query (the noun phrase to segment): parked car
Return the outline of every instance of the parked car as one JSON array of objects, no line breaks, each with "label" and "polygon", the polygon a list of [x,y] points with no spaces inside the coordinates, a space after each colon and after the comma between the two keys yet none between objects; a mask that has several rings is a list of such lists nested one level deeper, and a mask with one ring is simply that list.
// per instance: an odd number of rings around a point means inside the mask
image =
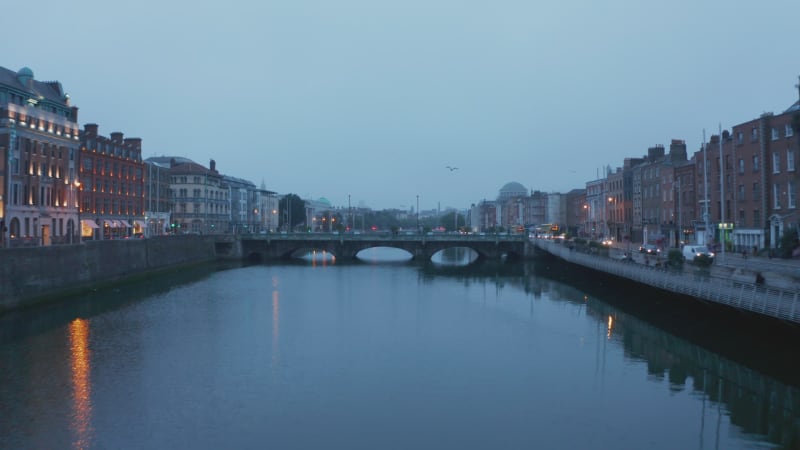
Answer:
[{"label": "parked car", "polygon": [[654,244],[645,244],[639,247],[640,254],[641,253],[643,253],[652,255],[656,255],[660,253],[660,249]]},{"label": "parked car", "polygon": [[697,257],[704,256],[708,257],[713,261],[715,256],[714,252],[710,251],[707,246],[701,245],[692,245],[688,244],[683,246],[683,255],[684,259],[690,261],[694,261]]}]

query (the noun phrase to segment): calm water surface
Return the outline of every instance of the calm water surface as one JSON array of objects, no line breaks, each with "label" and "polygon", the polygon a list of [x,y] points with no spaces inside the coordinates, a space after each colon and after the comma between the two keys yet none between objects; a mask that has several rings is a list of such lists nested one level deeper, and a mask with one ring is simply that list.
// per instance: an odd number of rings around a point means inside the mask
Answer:
[{"label": "calm water surface", "polygon": [[307,261],[300,264],[237,267],[224,270],[202,270],[95,294],[53,308],[0,317],[0,448],[17,449],[194,449],[217,448],[244,449],[698,449],[799,448],[800,394],[790,380],[797,374],[766,361],[752,364],[693,343],[690,335],[670,334],[663,327],[613,301],[616,294],[599,294],[568,280],[559,281],[535,264],[480,265],[460,268],[400,263],[337,264]]}]

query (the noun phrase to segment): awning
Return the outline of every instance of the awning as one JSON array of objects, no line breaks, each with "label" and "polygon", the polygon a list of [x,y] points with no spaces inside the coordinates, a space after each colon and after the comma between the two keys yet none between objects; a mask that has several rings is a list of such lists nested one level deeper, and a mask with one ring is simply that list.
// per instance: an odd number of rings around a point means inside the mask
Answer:
[{"label": "awning", "polygon": [[134,220],[134,224],[139,227],[142,228],[146,228],[146,225],[144,221],[138,220]]},{"label": "awning", "polygon": [[116,221],[114,220],[108,219],[104,219],[105,224],[109,227],[111,228],[115,228],[118,226]]},{"label": "awning", "polygon": [[132,225],[128,222],[125,220],[120,220],[119,223],[121,227],[133,228],[132,227]]},{"label": "awning", "polygon": [[83,226],[87,226],[94,229],[98,229],[100,227],[92,220],[81,220],[82,227]]}]

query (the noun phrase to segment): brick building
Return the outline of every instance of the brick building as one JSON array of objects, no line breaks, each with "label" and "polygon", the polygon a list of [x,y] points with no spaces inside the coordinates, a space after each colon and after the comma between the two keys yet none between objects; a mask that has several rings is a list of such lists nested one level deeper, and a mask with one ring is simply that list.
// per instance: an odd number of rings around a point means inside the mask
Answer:
[{"label": "brick building", "polygon": [[141,156],[141,138],[124,138],[122,132],[112,132],[109,138],[98,134],[99,128],[97,124],[86,124],[80,139],[81,145],[80,184],[81,234],[84,239],[106,239],[125,238],[135,235],[143,235],[145,226],[144,217],[144,166]]}]

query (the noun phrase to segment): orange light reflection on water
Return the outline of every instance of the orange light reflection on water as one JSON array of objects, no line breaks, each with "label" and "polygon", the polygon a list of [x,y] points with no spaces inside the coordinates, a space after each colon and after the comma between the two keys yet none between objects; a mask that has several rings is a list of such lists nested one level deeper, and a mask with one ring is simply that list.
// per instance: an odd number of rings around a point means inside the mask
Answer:
[{"label": "orange light reflection on water", "polygon": [[91,369],[91,354],[89,348],[89,321],[82,319],[75,319],[69,325],[70,352],[71,360],[72,384],[73,410],[71,427],[75,438],[72,447],[76,449],[86,449],[91,447],[92,426],[91,421],[92,412],[90,375]]}]

